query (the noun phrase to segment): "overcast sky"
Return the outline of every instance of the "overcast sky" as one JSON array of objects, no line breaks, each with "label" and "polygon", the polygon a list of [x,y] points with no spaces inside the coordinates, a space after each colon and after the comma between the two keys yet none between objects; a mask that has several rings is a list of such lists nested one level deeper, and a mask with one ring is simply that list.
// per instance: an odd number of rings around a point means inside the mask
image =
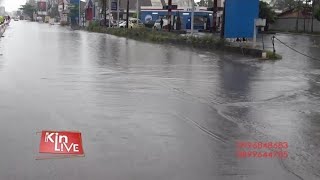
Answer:
[{"label": "overcast sky", "polygon": [[0,0],[2,6],[5,6],[7,12],[9,12],[17,10],[19,8],[20,8],[21,5],[25,4],[26,0]]},{"label": "overcast sky", "polygon": [[[25,4],[26,0],[0,0],[2,6],[5,6],[7,12],[14,11],[18,9],[21,5]],[[195,0],[195,2],[201,1],[199,0]],[[263,0],[266,1],[271,1],[269,0]]]}]

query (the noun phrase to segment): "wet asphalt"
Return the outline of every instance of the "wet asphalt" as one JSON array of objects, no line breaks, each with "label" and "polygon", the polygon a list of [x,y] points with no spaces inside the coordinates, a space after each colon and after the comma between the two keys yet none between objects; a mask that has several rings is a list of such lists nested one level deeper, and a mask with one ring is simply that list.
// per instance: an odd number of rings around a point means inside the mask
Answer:
[{"label": "wet asphalt", "polygon": [[[168,45],[154,44],[121,38],[115,36],[81,31],[73,31],[68,28],[33,22],[20,21],[11,23],[0,42],[0,180],[62,180],[99,180],[103,179],[118,180],[259,180],[281,179],[286,180],[304,179],[309,180],[320,179],[320,62],[298,54],[276,42],[276,51],[284,57],[281,61],[264,61],[225,52],[212,52]],[[39,138],[35,133],[44,129],[61,130],[78,130],[82,132],[85,154],[84,158],[45,160],[34,160],[38,154]],[[269,142],[287,142],[289,155],[287,159],[267,158],[252,158],[242,159],[237,157],[236,141]],[[320,37],[279,34],[276,36],[289,45],[314,57],[320,58]],[[266,47],[270,48],[271,42],[266,39]]]}]

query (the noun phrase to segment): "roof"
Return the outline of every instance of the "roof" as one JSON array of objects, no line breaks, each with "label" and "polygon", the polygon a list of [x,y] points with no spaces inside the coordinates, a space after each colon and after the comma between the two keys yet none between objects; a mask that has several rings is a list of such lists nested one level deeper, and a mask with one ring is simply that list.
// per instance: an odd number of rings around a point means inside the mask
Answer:
[{"label": "roof", "polygon": [[278,17],[288,18],[297,17],[299,14],[299,17],[303,17],[308,18],[312,16],[312,9],[308,7],[305,8],[300,10],[295,9],[291,9],[285,10],[281,13],[278,14]]}]

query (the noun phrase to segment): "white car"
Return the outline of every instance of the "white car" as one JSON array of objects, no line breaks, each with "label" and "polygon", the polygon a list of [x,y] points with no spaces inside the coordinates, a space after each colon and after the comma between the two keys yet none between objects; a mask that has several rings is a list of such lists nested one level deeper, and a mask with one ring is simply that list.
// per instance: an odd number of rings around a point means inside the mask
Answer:
[{"label": "white car", "polygon": [[[156,20],[156,21],[154,25],[154,28],[157,29],[161,29],[161,27],[160,23],[161,19],[160,19]],[[168,20],[166,19],[162,19],[163,21],[163,28],[162,26],[163,30],[166,26],[167,28],[168,22]]]},{"label": "white car", "polygon": [[119,22],[119,27],[121,28],[125,28],[126,26],[126,21],[121,21],[123,22]]},{"label": "white car", "polygon": [[[130,18],[129,21],[129,25],[128,23],[129,28],[135,28],[144,27],[144,25],[140,19],[134,18]],[[126,21],[121,22],[123,23],[119,23],[119,27],[121,28],[125,28],[126,26]]]}]

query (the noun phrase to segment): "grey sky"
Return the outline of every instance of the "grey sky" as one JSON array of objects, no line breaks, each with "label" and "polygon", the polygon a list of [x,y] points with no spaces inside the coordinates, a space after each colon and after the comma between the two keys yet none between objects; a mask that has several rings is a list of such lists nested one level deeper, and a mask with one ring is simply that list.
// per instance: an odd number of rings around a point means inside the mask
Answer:
[{"label": "grey sky", "polygon": [[0,0],[2,6],[5,6],[7,12],[13,11],[18,9],[21,5],[25,4],[26,0]]}]

